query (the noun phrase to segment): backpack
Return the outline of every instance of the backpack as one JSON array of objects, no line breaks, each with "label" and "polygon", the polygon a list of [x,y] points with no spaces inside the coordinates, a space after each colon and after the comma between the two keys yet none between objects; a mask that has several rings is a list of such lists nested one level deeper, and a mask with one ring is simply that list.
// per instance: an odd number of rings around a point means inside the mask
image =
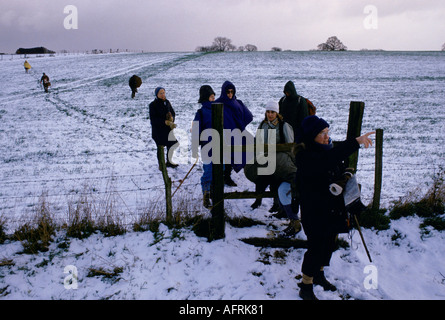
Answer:
[{"label": "backpack", "polygon": [[[308,116],[311,116],[316,114],[316,109],[317,109],[313,103],[308,99],[301,96],[299,96],[298,101],[299,105],[301,103],[301,99],[304,99],[307,103],[308,112]],[[284,100],[283,98],[282,100]]]},{"label": "backpack", "polygon": [[308,107],[308,114],[309,116],[317,114],[316,113],[316,108],[312,102],[308,99],[306,98],[307,103]]}]

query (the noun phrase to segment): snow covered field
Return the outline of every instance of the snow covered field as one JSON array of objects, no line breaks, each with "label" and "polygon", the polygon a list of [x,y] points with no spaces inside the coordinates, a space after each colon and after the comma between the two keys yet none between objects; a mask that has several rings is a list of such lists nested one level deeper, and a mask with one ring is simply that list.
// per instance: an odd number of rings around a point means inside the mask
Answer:
[{"label": "snow covered field", "polygon": [[[116,195],[118,210],[129,227],[149,204],[163,197],[163,180],[157,168],[156,148],[152,140],[148,111],[155,87],[163,86],[177,114],[177,135],[184,147],[197,104],[199,86],[209,83],[218,94],[224,80],[230,80],[237,86],[237,95],[252,111],[254,119],[248,130],[254,133],[264,114],[264,104],[271,99],[279,100],[286,81],[293,80],[299,93],[311,99],[318,108],[318,114],[333,126],[333,140],[345,139],[350,101],[364,101],[366,105],[362,132],[384,128],[384,157],[382,206],[389,207],[391,202],[417,188],[426,192],[434,175],[444,163],[444,133],[445,54],[440,52],[354,52],[334,53],[312,52],[258,52],[213,54],[179,53],[161,53],[61,56],[28,59],[34,69],[26,75],[23,68],[24,59],[2,60],[0,66],[5,79],[0,90],[0,215],[5,217],[11,230],[27,220],[43,192],[61,223],[66,220],[67,203],[86,193],[99,199],[111,193]],[[0,266],[0,298],[8,299],[298,299],[298,281],[304,250],[259,249],[241,242],[240,238],[266,235],[270,224],[277,226],[283,223],[269,216],[270,199],[264,199],[262,207],[254,211],[250,209],[251,200],[226,201],[226,208],[229,215],[251,217],[267,222],[265,226],[238,229],[227,225],[225,239],[209,243],[188,230],[172,231],[162,226],[159,235],[148,232],[130,232],[123,236],[106,238],[96,234],[84,240],[69,239],[69,248],[63,250],[54,242],[48,252],[35,255],[18,254],[22,244],[14,242],[1,245],[0,261],[12,260],[13,264]],[[388,231],[363,230],[374,262],[371,268],[357,232],[353,238],[351,248],[336,251],[326,274],[340,290],[334,294],[315,290],[320,299],[445,299],[444,234],[434,230],[426,236],[419,228],[420,218],[407,218],[392,222]],[[374,148],[360,151],[358,176],[363,187],[364,203],[372,200]],[[199,179],[202,171],[197,167],[181,188],[181,194],[196,200],[198,210],[202,210]],[[178,169],[169,171],[175,187],[191,167],[190,156],[183,147],[177,155]],[[64,283],[66,266],[74,266],[78,276],[78,289],[67,289]],[[121,269],[116,278],[88,277],[90,268]],[[135,99],[131,99],[128,80],[135,73],[144,81]],[[239,173],[232,176],[239,186],[233,190],[253,190],[254,186]],[[45,94],[38,83],[43,71],[47,73],[53,83],[49,94]],[[377,269],[378,288],[366,285]],[[399,234],[398,241],[390,239]]]}]

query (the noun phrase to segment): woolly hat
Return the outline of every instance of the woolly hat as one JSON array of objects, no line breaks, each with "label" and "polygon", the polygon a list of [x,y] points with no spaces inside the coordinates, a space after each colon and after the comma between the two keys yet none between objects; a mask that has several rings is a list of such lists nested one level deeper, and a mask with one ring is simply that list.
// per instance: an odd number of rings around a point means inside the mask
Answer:
[{"label": "woolly hat", "polygon": [[266,106],[265,111],[276,111],[274,112],[279,113],[279,106],[277,102],[273,101],[270,101],[266,103]]},{"label": "woolly hat", "polygon": [[325,120],[314,115],[305,118],[302,123],[303,139],[306,141],[313,141],[318,134],[324,129],[329,127],[329,125]]},{"label": "woolly hat", "polygon": [[212,95],[215,95],[215,93],[211,87],[212,86],[206,85],[202,85],[199,91],[199,93],[200,97],[198,101],[198,103],[202,103],[208,101],[209,101],[209,97]]},{"label": "woolly hat", "polygon": [[164,89],[165,90],[163,87],[157,87],[154,92],[156,97],[157,97],[158,94],[160,90]]}]

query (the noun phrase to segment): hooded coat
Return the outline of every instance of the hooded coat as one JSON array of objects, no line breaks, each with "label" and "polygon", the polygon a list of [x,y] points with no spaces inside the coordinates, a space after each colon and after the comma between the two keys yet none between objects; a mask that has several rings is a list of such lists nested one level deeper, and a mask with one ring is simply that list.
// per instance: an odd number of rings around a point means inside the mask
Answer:
[{"label": "hooded coat", "polygon": [[[225,81],[221,89],[221,95],[215,102],[224,104],[224,129],[230,129],[232,130],[237,128],[244,132],[247,125],[253,120],[253,116],[249,109],[244,105],[242,101],[236,98],[236,89],[233,83],[229,81]],[[228,89],[234,89],[234,94],[231,100],[226,93]]]},{"label": "hooded coat", "polygon": [[292,127],[294,131],[294,141],[298,141],[298,136],[301,135],[301,124],[304,118],[309,115],[308,111],[308,107],[306,99],[298,94],[295,87],[294,83],[292,81],[288,81],[284,88],[284,92],[288,92],[288,95],[281,98],[279,102],[279,112],[283,117],[285,121],[289,123]]},{"label": "hooded coat", "polygon": [[[223,118],[224,116],[224,129],[231,129],[229,130],[239,129],[243,132],[249,123],[253,120],[253,116],[249,109],[244,105],[242,101],[236,98],[236,89],[233,83],[229,81],[225,81],[222,86],[221,90],[221,94],[219,98],[214,103],[223,103],[224,107]],[[236,173],[238,172],[245,166],[246,160],[244,157],[242,163],[234,163],[234,154],[232,154],[232,166]],[[233,89],[234,93],[232,99],[229,99],[226,93],[228,89]],[[232,144],[234,144],[234,140],[232,137]]]},{"label": "hooded coat", "polygon": [[141,86],[142,82],[141,78],[136,75],[133,75],[129,80],[129,85],[132,91],[137,92],[137,88],[139,88]]},{"label": "hooded coat", "polygon": [[175,118],[175,112],[170,103],[167,99],[164,101],[156,97],[155,100],[150,103],[149,108],[149,112],[150,120],[152,128],[152,137],[157,145],[165,146],[168,148],[174,145],[177,141],[176,139],[173,141],[168,141],[168,137],[172,129],[164,123],[167,119],[167,114],[170,112],[173,117],[173,121]]}]

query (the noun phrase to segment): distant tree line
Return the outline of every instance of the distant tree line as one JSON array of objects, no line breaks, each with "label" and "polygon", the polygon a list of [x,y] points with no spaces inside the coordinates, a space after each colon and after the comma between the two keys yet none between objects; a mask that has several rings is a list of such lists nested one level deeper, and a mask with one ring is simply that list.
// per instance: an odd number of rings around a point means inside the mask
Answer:
[{"label": "distant tree line", "polygon": [[[258,51],[258,49],[255,45],[249,44],[242,46],[238,47],[232,44],[232,40],[226,37],[216,37],[213,42],[211,46],[198,46],[195,51],[200,52],[215,52],[238,51]],[[322,43],[317,46],[317,50],[322,51],[348,51],[347,46],[342,43],[336,36],[330,36],[326,42]],[[278,47],[272,47],[271,51],[279,52],[283,50]],[[445,42],[442,46],[441,50],[445,52]]]},{"label": "distant tree line", "polygon": [[195,51],[200,52],[215,52],[238,51],[257,51],[258,49],[255,45],[249,44],[248,44],[244,46],[240,46],[238,47],[232,44],[232,40],[228,38],[219,36],[215,38],[211,46],[201,46],[197,47]]},{"label": "distant tree line", "polygon": [[[255,45],[249,44],[242,46],[236,47],[232,42],[232,40],[226,37],[219,36],[214,39],[213,43],[209,46],[198,46],[194,51],[201,52],[216,52],[239,51],[258,51],[258,49]],[[333,37],[328,38],[326,42],[318,45],[317,49],[321,51],[346,51],[347,47],[335,36],[331,36]],[[270,51],[280,52],[283,50],[278,47],[272,47]]]}]

